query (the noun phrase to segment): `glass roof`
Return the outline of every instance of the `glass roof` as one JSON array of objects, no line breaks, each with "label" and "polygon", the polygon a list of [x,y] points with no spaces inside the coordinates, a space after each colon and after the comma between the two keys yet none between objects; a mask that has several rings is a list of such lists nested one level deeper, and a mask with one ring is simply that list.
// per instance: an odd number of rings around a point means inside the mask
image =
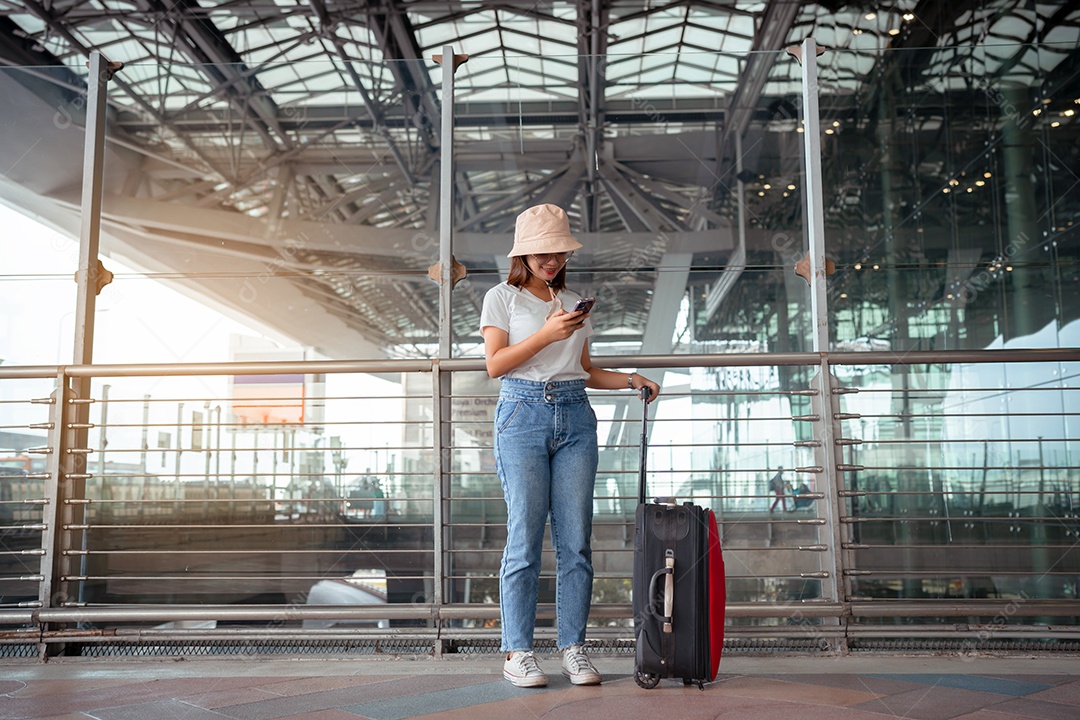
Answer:
[{"label": "glass roof", "polygon": [[[93,48],[126,65],[108,90],[116,139],[148,160],[186,172],[150,177],[141,188],[180,205],[360,227],[431,230],[440,154],[443,68],[431,59],[448,45],[470,59],[455,72],[455,223],[471,232],[504,232],[521,203],[556,197],[585,232],[646,233],[665,226],[688,232],[717,227],[732,214],[736,160],[760,180],[747,204],[760,227],[783,222],[791,208],[772,191],[797,185],[802,73],[787,51],[808,36],[827,51],[819,60],[821,107],[833,139],[877,113],[877,100],[891,83],[929,93],[968,93],[948,111],[983,112],[982,125],[995,88],[1006,82],[1038,89],[1057,123],[1070,123],[1080,39],[1080,6],[1000,0],[953,5],[903,0],[872,12],[864,5],[698,0],[674,3],[602,2],[562,2],[407,0],[227,0],[156,4],[99,0],[56,0],[48,4],[0,0],[0,14],[17,30],[5,40],[9,64],[63,65],[67,77],[49,80],[69,92],[87,73],[87,56]],[[611,321],[619,328],[645,311],[644,304]],[[926,132],[944,119],[928,110],[918,124]],[[933,175],[943,163],[927,160],[926,173]],[[714,252],[709,261],[715,268],[727,255]],[[344,283],[327,291],[344,297]],[[733,136],[744,145],[736,159]]]}]

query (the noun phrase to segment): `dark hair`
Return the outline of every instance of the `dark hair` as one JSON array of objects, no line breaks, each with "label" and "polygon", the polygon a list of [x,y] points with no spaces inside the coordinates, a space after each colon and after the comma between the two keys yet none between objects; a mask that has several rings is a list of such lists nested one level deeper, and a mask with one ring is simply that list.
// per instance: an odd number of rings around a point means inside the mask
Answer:
[{"label": "dark hair", "polygon": [[[513,287],[520,288],[524,287],[530,276],[530,271],[527,265],[526,256],[515,256],[510,258],[510,267],[507,280],[507,284]],[[563,290],[566,286],[566,265],[564,264],[562,268],[549,285],[556,290]]]}]

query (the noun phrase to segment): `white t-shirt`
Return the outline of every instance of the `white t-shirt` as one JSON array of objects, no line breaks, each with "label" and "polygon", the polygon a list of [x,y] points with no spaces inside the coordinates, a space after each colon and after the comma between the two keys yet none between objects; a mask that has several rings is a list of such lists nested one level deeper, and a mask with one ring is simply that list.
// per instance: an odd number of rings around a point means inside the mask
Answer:
[{"label": "white t-shirt", "polygon": [[[487,292],[484,298],[480,320],[481,330],[489,326],[504,330],[509,334],[508,344],[513,345],[531,336],[543,326],[552,303],[540,299],[527,290],[517,288],[502,282]],[[547,346],[527,361],[507,372],[504,377],[537,381],[587,379],[588,375],[581,366],[581,355],[587,341],[592,334],[591,320],[586,319],[584,326],[566,339],[555,342]],[[568,312],[581,296],[567,290],[562,290],[556,296]]]}]

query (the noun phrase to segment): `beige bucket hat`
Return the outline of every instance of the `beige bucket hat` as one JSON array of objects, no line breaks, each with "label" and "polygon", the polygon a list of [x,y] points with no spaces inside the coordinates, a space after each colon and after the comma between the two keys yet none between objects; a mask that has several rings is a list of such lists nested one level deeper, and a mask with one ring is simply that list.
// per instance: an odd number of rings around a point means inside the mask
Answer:
[{"label": "beige bucket hat", "polygon": [[552,204],[543,204],[528,208],[517,216],[513,249],[506,257],[523,256],[533,254],[568,252],[577,250],[583,247],[570,233],[569,221],[564,209]]}]

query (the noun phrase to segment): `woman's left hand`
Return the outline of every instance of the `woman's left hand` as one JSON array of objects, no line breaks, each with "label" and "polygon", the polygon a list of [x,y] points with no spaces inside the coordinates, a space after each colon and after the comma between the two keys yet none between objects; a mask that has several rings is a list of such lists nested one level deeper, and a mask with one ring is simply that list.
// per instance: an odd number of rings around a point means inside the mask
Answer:
[{"label": "woman's left hand", "polygon": [[659,394],[660,390],[659,384],[644,376],[634,373],[631,377],[631,384],[640,397],[643,386],[649,388],[649,394],[647,402],[651,403],[656,399]]}]

